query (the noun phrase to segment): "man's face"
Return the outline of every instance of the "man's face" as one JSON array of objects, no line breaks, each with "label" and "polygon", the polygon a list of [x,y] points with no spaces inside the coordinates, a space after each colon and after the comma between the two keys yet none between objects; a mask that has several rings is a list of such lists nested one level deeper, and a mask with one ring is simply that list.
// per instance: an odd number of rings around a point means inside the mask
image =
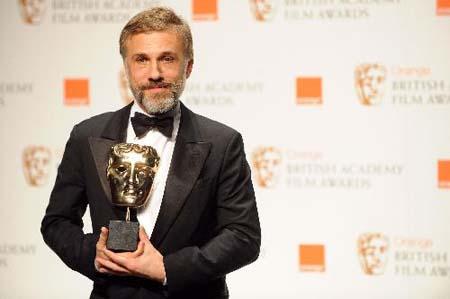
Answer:
[{"label": "man's face", "polygon": [[179,97],[183,91],[186,79],[188,78],[192,69],[192,61],[188,61],[185,55],[183,41],[179,34],[171,30],[165,31],[158,31],[147,33],[142,33],[131,36],[125,43],[126,49],[126,55],[124,59],[125,67],[132,92],[138,104],[147,112],[151,114],[160,114],[168,111],[175,107],[178,102]]}]

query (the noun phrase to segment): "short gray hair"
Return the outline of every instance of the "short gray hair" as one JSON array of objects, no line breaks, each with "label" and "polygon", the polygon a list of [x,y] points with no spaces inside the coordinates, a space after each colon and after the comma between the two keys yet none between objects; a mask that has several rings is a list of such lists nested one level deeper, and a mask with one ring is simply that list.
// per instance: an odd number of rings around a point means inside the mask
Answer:
[{"label": "short gray hair", "polygon": [[120,47],[120,53],[123,59],[126,55],[126,49],[125,42],[132,36],[141,33],[147,33],[155,31],[160,31],[173,30],[182,36],[184,45],[185,55],[188,60],[193,60],[193,41],[190,28],[186,21],[175,13],[172,9],[164,7],[156,7],[143,11],[131,18],[122,30],[119,41]]}]

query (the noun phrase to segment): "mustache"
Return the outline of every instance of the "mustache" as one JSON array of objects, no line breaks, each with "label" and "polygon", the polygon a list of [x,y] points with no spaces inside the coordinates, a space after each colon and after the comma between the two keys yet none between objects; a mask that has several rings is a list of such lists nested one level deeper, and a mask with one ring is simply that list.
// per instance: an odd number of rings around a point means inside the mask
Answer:
[{"label": "mustache", "polygon": [[174,84],[165,82],[148,82],[148,83],[140,85],[138,88],[141,90],[145,90],[155,88],[169,88],[173,87]]}]

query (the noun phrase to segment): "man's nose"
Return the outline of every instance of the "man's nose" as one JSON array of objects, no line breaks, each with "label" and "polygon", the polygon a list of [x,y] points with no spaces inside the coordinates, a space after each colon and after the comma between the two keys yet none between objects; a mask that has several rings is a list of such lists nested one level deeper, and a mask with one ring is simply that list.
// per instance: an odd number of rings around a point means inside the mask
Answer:
[{"label": "man's nose", "polygon": [[162,73],[160,65],[158,62],[159,61],[153,61],[150,65],[149,73],[148,77],[149,81],[157,81],[161,79],[162,77]]}]

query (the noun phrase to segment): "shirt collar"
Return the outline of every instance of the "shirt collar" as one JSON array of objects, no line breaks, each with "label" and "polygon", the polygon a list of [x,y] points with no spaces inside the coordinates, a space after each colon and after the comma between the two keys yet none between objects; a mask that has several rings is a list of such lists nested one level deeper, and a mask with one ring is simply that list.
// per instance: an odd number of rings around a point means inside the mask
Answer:
[{"label": "shirt collar", "polygon": [[[150,117],[154,117],[156,115],[149,114],[143,110],[141,106],[136,103],[136,101],[134,101],[130,111],[130,115],[129,118],[133,117],[137,111],[138,112],[147,115]],[[180,114],[180,101],[178,101],[178,102],[174,109],[170,111],[173,111],[173,115],[174,117]]]}]

